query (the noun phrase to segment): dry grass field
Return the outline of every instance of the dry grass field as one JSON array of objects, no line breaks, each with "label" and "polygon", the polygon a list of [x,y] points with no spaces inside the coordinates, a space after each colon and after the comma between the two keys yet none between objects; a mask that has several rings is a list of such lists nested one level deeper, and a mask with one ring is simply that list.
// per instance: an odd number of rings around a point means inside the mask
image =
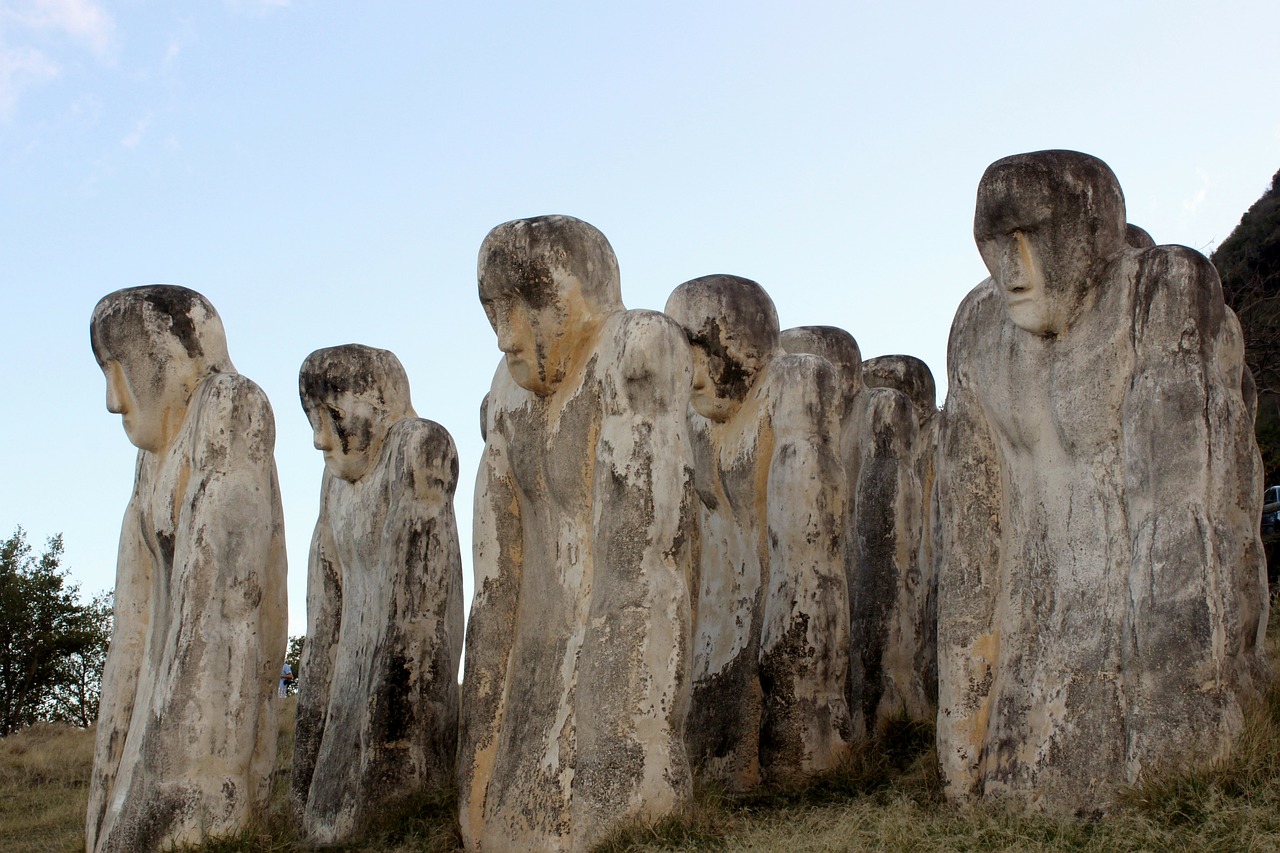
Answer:
[{"label": "dry grass field", "polygon": [[[1220,851],[1224,853],[1280,851],[1280,689],[1274,689],[1264,705],[1253,710],[1236,756],[1222,765],[1153,779],[1124,793],[1124,807],[1102,820],[1086,821],[1020,814],[993,806],[959,810],[942,800],[929,729],[904,723],[892,726],[864,755],[828,777],[798,790],[777,790],[745,797],[728,797],[711,790],[700,792],[693,808],[655,826],[633,826],[621,831],[598,848],[603,853],[627,851],[756,851],[760,853],[817,853],[821,851],[938,851],[1080,851],[1108,853],[1115,851]],[[91,762],[92,733],[67,727],[40,725],[0,741],[0,853],[76,853],[82,849],[86,785]],[[451,798],[415,799],[367,830],[361,843],[337,849],[343,853],[450,853],[459,849]],[[287,770],[292,756],[294,699],[288,699],[282,716],[281,749],[271,808],[258,826],[238,838],[208,842],[198,849],[204,853],[301,853],[310,849],[298,841],[287,813]],[[1272,628],[1270,642],[1275,661],[1277,629]]]},{"label": "dry grass field", "polygon": [[60,725],[40,724],[0,740],[0,853],[70,853],[83,850],[87,783],[92,762],[93,732]]}]

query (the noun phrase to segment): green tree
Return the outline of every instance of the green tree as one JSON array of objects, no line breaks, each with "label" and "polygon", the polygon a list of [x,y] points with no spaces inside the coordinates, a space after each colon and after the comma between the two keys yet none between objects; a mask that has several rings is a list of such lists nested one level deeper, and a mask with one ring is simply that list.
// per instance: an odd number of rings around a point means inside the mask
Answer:
[{"label": "green tree", "polygon": [[288,646],[285,663],[289,664],[294,676],[294,680],[289,689],[295,689],[300,685],[301,668],[300,663],[305,643],[305,636],[300,635],[288,637]]},{"label": "green tree", "polygon": [[94,641],[78,597],[78,585],[69,582],[66,570],[60,567],[63,545],[61,535],[51,537],[39,559],[34,556],[23,529],[19,526],[12,536],[0,543],[0,738],[39,720],[49,710],[54,694],[67,680],[67,657],[84,653]]},{"label": "green tree", "polygon": [[1269,190],[1243,215],[1239,224],[1214,252],[1211,258],[1220,275],[1225,300],[1239,316],[1246,344],[1246,360],[1253,373],[1260,395],[1280,395],[1280,172],[1276,172]]},{"label": "green tree", "polygon": [[1214,252],[1211,258],[1220,275],[1225,301],[1239,317],[1246,347],[1245,358],[1258,390],[1257,438],[1264,460],[1268,485],[1280,482],[1280,329],[1280,172],[1276,173],[1267,192],[1243,215],[1239,224]]},{"label": "green tree", "polygon": [[90,641],[82,650],[73,652],[61,658],[62,673],[55,685],[42,718],[53,721],[64,722],[86,728],[96,721],[100,699],[102,675],[113,624],[113,593],[106,590],[81,607],[80,626]]}]

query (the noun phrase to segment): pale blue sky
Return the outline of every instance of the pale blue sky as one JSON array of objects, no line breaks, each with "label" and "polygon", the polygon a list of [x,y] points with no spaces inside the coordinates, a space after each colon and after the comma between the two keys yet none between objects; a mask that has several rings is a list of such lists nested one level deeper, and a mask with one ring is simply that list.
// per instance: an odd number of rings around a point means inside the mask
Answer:
[{"label": "pale blue sky", "polygon": [[985,166],[1000,156],[1044,148],[1077,148],[1107,160],[1125,187],[1130,217],[1158,240],[1212,251],[1280,169],[1280,58],[1274,48],[1280,5],[1272,0],[1215,3],[909,3],[763,2],[323,3],[298,0],[165,3],[148,0],[0,0],[0,361],[6,395],[0,429],[11,460],[0,495],[0,536],[21,523],[35,540],[63,531],[67,563],[88,594],[112,585],[120,519],[130,490],[135,452],[104,405],[104,385],[88,346],[87,321],[97,298],[119,287],[161,282],[187,285],[208,295],[223,316],[235,365],[264,388],[275,406],[290,563],[290,634],[304,632],[305,562],[323,465],[296,397],[296,368],[313,348],[355,341],[395,350],[408,369],[419,414],[445,424],[458,442],[463,472],[457,503],[469,587],[470,497],[480,446],[477,409],[500,355],[475,294],[475,254],[488,228],[510,218],[567,212],[598,225],[617,249],[628,306],[658,309],[679,282],[720,271],[758,279],[774,297],[784,326],[827,322],[851,330],[867,357],[899,351],[924,357],[943,384],[948,324],[962,296],[986,274],[970,236],[975,188]]}]

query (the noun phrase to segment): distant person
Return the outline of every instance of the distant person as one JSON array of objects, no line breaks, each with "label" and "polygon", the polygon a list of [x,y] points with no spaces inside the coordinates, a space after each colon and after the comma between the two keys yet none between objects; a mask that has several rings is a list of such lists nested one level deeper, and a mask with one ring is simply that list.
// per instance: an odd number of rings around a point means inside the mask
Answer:
[{"label": "distant person", "polygon": [[285,698],[294,679],[292,669],[289,663],[285,662],[282,667],[278,690],[278,698]]}]

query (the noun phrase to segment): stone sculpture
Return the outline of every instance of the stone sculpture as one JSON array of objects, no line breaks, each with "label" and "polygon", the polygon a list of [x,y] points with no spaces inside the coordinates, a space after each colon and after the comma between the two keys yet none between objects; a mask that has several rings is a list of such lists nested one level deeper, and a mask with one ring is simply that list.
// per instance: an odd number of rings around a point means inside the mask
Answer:
[{"label": "stone sculpture", "polygon": [[783,331],[780,345],[789,353],[809,353],[824,358],[838,369],[839,385],[840,458],[845,469],[848,499],[843,534],[845,572],[849,590],[851,663],[848,693],[854,739],[862,739],[890,718],[904,713],[920,721],[931,717],[935,706],[928,696],[925,653],[930,635],[925,620],[926,601],[918,567],[922,498],[916,467],[917,425],[910,401],[896,390],[869,386],[864,380],[864,367],[857,342],[847,331],[832,326],[804,326]]},{"label": "stone sculpture", "polygon": [[683,730],[688,703],[691,551],[695,530],[685,411],[690,381],[689,350],[679,327],[659,313],[624,309],[615,253],[599,230],[572,217],[550,216],[509,222],[490,231],[479,252],[479,291],[503,353],[484,409],[486,444],[476,486],[474,539],[475,591],[467,637],[459,775],[461,826],[468,851],[587,850],[620,819],[655,819],[688,801],[692,787]]},{"label": "stone sculpture", "polygon": [[1089,813],[1108,809],[1114,786],[1169,765],[1224,757],[1241,728],[1242,708],[1267,681],[1262,639],[1269,609],[1258,526],[1262,469],[1241,387],[1242,347],[1239,324],[1224,307],[1217,272],[1201,254],[1181,246],[1127,246],[1123,195],[1112,171],[1100,160],[1077,152],[1047,151],[1004,158],[987,169],[978,190],[974,235],[991,276],[965,297],[953,324],[949,348],[949,385],[939,459],[939,753],[947,791],[954,800],[999,795],[1054,812]]},{"label": "stone sculpture", "polygon": [[778,318],[772,301],[757,283],[736,276],[714,275],[683,283],[670,295],[665,310],[684,330],[695,354],[690,423],[699,507],[699,562],[694,643],[693,700],[687,735],[696,771],[734,790],[746,790],[762,781],[788,781],[831,768],[847,753],[852,732],[847,698],[850,624],[843,542],[847,484],[839,448],[840,388],[836,370],[822,357],[785,354],[780,347]]},{"label": "stone sculpture", "polygon": [[[919,542],[914,570],[908,572],[901,610],[915,620],[919,633],[905,632],[913,639],[908,652],[919,692],[914,696],[923,696],[930,720],[936,715],[937,703],[937,577],[934,565],[934,541],[937,522],[937,502],[935,494],[936,467],[935,463],[941,419],[936,400],[936,386],[930,369],[921,359],[907,355],[886,355],[863,361],[863,377],[867,387],[896,389],[911,401],[917,425],[917,433],[913,451],[916,493],[919,503]],[[915,709],[908,706],[908,713],[914,716]]]},{"label": "stone sculpture", "polygon": [[116,291],[100,300],[91,318],[91,345],[107,381],[107,409],[121,415],[128,440],[139,448],[134,489],[124,517],[118,560],[113,632],[104,670],[87,817],[86,853],[145,853],[235,832],[265,810],[276,751],[277,721],[276,685],[286,644],[286,562],[281,505],[273,455],[275,432],[272,410],[260,387],[233,370],[220,317],[204,296],[179,286],[148,286]]},{"label": "stone sculpture", "polygon": [[1126,226],[1126,242],[1129,247],[1140,249],[1152,248],[1156,245],[1154,240],[1146,230],[1129,222]]},{"label": "stone sculpture", "polygon": [[393,352],[351,344],[314,351],[303,363],[299,376],[300,397],[325,462],[319,518],[313,535],[308,573],[308,625],[293,758],[292,796],[304,835],[317,844],[345,842],[370,815],[420,789],[439,789],[451,783],[457,742],[458,674],[463,635],[461,559],[453,503],[459,462],[452,438],[441,425],[415,416],[406,373]]}]

